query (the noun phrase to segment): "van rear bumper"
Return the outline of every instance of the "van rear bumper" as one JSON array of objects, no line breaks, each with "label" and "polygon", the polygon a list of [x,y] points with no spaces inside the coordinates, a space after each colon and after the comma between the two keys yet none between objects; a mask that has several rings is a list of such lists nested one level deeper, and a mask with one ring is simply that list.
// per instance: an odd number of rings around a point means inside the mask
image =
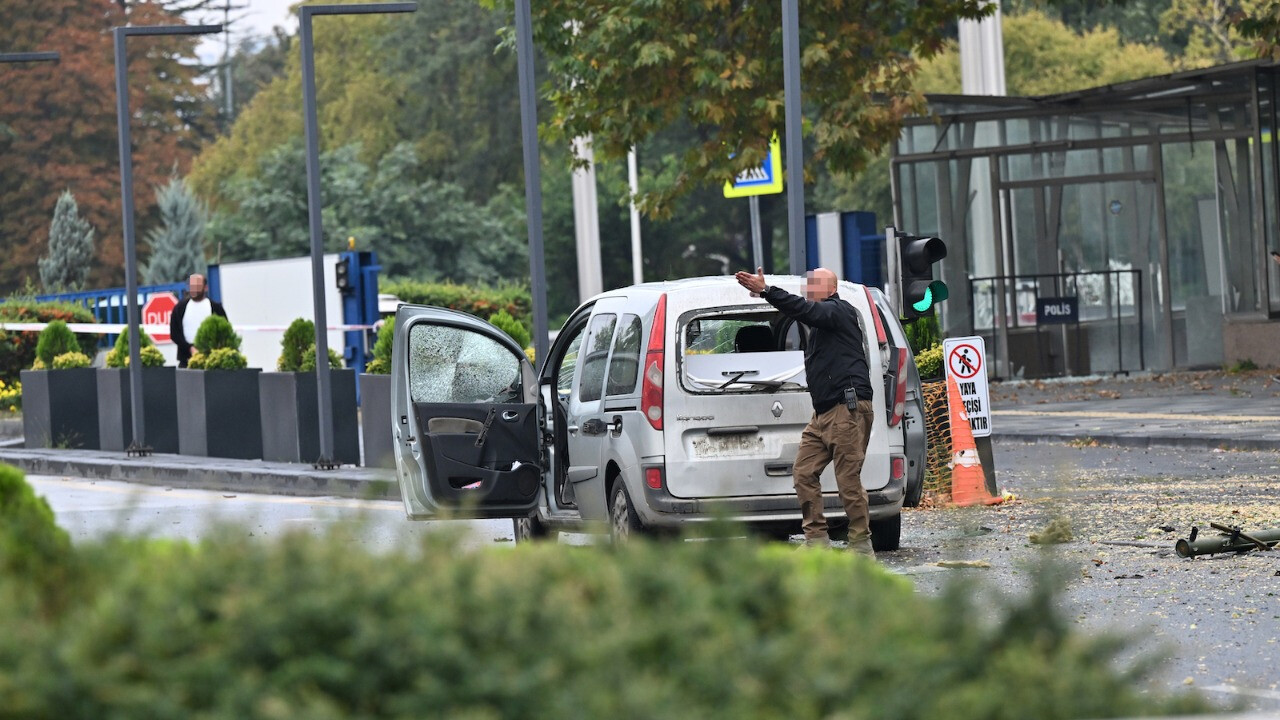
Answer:
[{"label": "van rear bumper", "polygon": [[[780,496],[759,496],[728,498],[675,498],[665,488],[655,489],[644,485],[644,492],[647,508],[637,508],[646,524],[666,525],[698,520],[731,519],[747,522],[755,521],[800,519],[800,512],[797,499],[794,495]],[[877,520],[891,517],[901,511],[905,488],[905,478],[898,478],[879,490],[868,491],[870,519]],[[837,493],[824,494],[824,513],[844,515],[843,507]]]}]

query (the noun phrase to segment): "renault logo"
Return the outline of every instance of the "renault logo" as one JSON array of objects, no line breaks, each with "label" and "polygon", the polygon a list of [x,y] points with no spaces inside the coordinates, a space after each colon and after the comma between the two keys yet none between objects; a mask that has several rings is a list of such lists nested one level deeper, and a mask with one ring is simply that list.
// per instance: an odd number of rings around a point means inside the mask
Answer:
[{"label": "renault logo", "polygon": [[775,401],[772,406],[771,410],[774,417],[779,419],[783,412],[783,406],[780,401]]}]

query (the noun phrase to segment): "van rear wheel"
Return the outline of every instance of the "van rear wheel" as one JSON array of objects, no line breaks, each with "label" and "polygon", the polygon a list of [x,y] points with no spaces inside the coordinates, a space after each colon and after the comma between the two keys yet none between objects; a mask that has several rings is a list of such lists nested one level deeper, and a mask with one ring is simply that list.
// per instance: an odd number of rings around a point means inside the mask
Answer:
[{"label": "van rear wheel", "polygon": [[525,517],[513,518],[513,530],[515,543],[520,544],[547,538],[550,534],[550,529],[538,519],[536,515],[532,515]]},{"label": "van rear wheel", "polygon": [[870,525],[873,549],[877,552],[887,552],[896,551],[900,549],[901,522],[902,516],[900,512],[891,517],[878,521],[872,521]]},{"label": "van rear wheel", "polygon": [[621,476],[615,480],[611,490],[609,508],[611,536],[615,542],[623,542],[642,531],[642,526],[635,512]]}]

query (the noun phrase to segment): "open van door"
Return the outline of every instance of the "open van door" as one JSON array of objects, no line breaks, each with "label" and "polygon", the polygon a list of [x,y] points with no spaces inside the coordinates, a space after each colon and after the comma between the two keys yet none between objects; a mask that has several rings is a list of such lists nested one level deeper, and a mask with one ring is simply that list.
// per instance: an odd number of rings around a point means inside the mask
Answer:
[{"label": "open van door", "polygon": [[542,434],[545,422],[535,373],[523,350],[506,333],[470,315],[442,308],[402,305],[396,312],[392,364],[392,399],[396,471],[407,516],[412,520],[441,516],[479,518],[525,517],[537,507],[543,478]]}]

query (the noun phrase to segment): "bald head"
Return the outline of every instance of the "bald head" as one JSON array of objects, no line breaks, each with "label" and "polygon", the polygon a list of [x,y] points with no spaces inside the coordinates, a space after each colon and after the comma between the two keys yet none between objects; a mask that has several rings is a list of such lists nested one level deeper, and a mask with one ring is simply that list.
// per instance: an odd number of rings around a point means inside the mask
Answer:
[{"label": "bald head", "polygon": [[204,299],[206,291],[206,278],[201,274],[191,274],[188,279],[188,290],[191,300],[200,301]]},{"label": "bald head", "polygon": [[836,293],[837,285],[836,275],[831,270],[824,268],[817,268],[806,273],[806,280],[804,284],[804,293],[806,298],[813,301],[817,301],[825,299]]}]

